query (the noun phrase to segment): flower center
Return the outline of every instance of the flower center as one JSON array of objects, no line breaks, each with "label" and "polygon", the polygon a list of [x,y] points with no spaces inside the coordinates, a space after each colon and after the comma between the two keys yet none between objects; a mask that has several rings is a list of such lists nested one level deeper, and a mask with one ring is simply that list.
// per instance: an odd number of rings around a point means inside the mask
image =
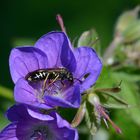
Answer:
[{"label": "flower center", "polygon": [[74,79],[72,73],[71,73],[65,68],[49,68],[47,69],[41,69],[28,73],[25,77],[25,78],[34,89],[35,89],[36,97],[42,100],[46,94],[47,95],[61,96],[62,91],[66,89],[68,87],[74,83]]},{"label": "flower center", "polygon": [[34,130],[33,134],[30,136],[30,140],[47,140],[48,138],[48,134],[47,136],[48,132],[48,128],[45,126],[40,126],[42,127],[38,127],[38,128]]},{"label": "flower center", "polygon": [[47,81],[40,81],[33,83],[29,84],[33,87],[34,91],[34,93],[36,97],[40,103],[44,103],[45,102],[44,100],[45,96],[54,96],[60,98],[64,98],[63,90],[64,92],[70,85],[68,81],[64,81],[63,80],[64,84],[62,84],[61,80],[56,80],[55,82],[51,83]]}]

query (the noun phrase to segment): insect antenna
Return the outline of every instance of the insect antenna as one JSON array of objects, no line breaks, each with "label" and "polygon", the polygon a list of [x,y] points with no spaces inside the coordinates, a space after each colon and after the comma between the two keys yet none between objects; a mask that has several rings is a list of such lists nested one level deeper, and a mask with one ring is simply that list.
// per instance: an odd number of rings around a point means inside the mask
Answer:
[{"label": "insect antenna", "polygon": [[82,83],[82,81],[80,79],[74,78],[74,80],[76,80],[80,82],[81,85]]}]

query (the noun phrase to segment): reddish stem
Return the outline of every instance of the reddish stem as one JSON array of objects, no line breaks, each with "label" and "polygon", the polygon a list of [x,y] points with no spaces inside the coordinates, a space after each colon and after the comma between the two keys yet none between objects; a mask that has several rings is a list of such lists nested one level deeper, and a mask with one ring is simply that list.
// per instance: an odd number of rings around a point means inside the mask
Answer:
[{"label": "reddish stem", "polygon": [[56,19],[62,31],[66,33],[66,31],[63,20],[62,16],[59,14],[57,14],[56,17]]},{"label": "reddish stem", "polygon": [[115,124],[105,112],[104,109],[103,110],[101,106],[100,112],[103,117],[108,120],[115,129],[117,133],[122,133],[121,129]]}]

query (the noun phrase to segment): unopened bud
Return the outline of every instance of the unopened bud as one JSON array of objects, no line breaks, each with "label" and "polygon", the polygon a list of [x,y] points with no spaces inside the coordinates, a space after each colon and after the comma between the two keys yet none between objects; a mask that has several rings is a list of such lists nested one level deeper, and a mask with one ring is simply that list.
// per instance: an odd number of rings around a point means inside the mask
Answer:
[{"label": "unopened bud", "polygon": [[130,64],[137,67],[140,67],[140,40],[139,40],[134,43],[130,45],[128,45],[125,47],[125,51],[124,52],[127,57],[127,58],[125,62],[126,65],[130,65]]},{"label": "unopened bud", "polygon": [[123,32],[130,24],[136,21],[137,21],[138,17],[138,13],[140,10],[140,6],[138,6],[134,9],[129,11],[124,12],[118,19],[115,30],[115,34],[119,34]]},{"label": "unopened bud", "polygon": [[89,103],[95,106],[101,105],[100,104],[100,102],[99,97],[95,94],[90,93],[88,96],[88,99]]},{"label": "unopened bud", "polygon": [[93,29],[83,32],[78,41],[78,47],[84,46],[88,46],[94,48],[98,53],[99,55],[100,53],[100,49],[101,45],[100,42],[99,37],[95,29]]},{"label": "unopened bud", "polygon": [[122,33],[123,39],[125,43],[131,43],[139,39],[140,39],[140,20],[138,20],[134,22],[126,28],[126,30]]}]

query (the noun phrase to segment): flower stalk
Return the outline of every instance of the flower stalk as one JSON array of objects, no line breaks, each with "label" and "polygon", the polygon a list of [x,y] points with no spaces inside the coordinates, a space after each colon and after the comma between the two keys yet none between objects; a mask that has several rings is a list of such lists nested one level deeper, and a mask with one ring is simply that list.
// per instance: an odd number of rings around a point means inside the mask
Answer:
[{"label": "flower stalk", "polygon": [[56,17],[56,19],[61,29],[65,34],[66,32],[66,28],[65,28],[62,16],[59,14],[57,14]]}]

